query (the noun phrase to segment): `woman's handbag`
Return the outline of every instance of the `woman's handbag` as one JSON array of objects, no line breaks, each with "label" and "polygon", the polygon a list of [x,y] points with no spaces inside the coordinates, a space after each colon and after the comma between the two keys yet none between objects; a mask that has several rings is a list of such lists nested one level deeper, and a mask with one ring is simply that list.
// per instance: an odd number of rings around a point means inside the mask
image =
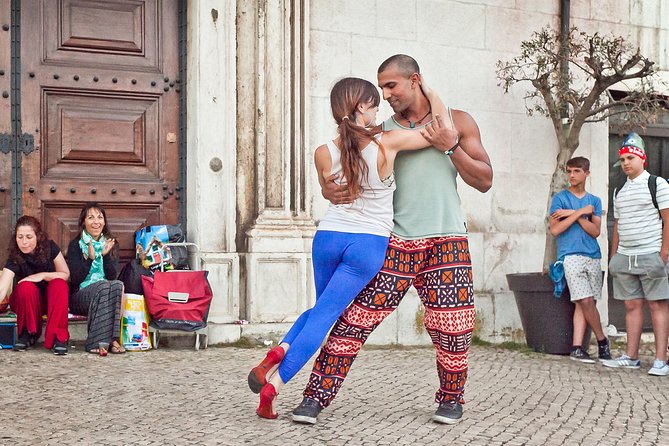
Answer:
[{"label": "woman's handbag", "polygon": [[200,270],[196,271],[173,271],[167,272],[155,271],[153,277],[147,276],[141,277],[145,299],[151,318],[151,326],[161,329],[173,329],[187,331],[196,331],[206,326],[209,309],[213,295],[207,276],[208,271]]}]

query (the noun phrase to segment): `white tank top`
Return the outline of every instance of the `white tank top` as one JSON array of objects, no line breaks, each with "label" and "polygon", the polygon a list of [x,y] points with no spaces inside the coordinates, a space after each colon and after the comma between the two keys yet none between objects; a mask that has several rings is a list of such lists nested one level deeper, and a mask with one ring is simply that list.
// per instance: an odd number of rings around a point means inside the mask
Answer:
[{"label": "white tank top", "polygon": [[[370,142],[361,152],[362,157],[368,168],[368,178],[361,181],[362,193],[353,203],[345,205],[336,205],[330,204],[326,213],[318,226],[318,230],[355,233],[364,233],[388,237],[393,227],[393,194],[396,188],[393,174],[389,177],[382,180],[378,174],[377,160],[379,153],[379,149],[375,142]],[[340,184],[345,181],[342,177],[341,152],[334,142],[330,141],[327,145],[332,159],[332,169],[331,174],[340,174],[340,178],[335,183]],[[377,135],[377,139],[381,140],[381,135]]]}]

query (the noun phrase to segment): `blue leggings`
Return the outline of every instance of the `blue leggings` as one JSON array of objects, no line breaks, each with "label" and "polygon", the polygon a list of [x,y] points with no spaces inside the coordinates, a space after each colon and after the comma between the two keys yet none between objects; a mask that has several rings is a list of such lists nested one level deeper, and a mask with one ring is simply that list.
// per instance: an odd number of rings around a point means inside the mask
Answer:
[{"label": "blue leggings", "polygon": [[278,371],[283,382],[287,383],[305,364],[317,350],[333,324],[358,294],[380,270],[384,261],[389,238],[377,235],[326,231],[317,231],[313,241],[312,253],[316,294],[316,302],[314,307],[303,312],[293,325],[282,341],[291,345],[279,367]]}]

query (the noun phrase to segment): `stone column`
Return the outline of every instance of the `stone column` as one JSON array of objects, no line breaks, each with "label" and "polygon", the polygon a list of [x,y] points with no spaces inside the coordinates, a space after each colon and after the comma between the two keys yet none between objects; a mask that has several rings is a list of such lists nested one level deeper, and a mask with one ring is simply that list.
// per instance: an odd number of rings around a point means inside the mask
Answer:
[{"label": "stone column", "polygon": [[238,247],[244,258],[243,315],[253,323],[292,321],[313,302],[310,254],[312,237],[315,230],[311,214],[307,175],[310,158],[308,154],[306,102],[308,89],[306,75],[308,43],[308,2],[304,0],[284,0],[260,1],[239,0],[237,4],[238,60],[238,230]]},{"label": "stone column", "polygon": [[215,295],[209,312],[210,332],[210,343],[235,341],[240,337],[240,326],[229,324],[240,317],[239,292],[240,266],[235,244],[236,230],[236,84],[234,74],[236,70],[236,1],[204,0],[189,0],[187,6],[187,148],[187,200],[188,240],[199,244],[202,251],[202,267],[209,271],[209,280]]}]

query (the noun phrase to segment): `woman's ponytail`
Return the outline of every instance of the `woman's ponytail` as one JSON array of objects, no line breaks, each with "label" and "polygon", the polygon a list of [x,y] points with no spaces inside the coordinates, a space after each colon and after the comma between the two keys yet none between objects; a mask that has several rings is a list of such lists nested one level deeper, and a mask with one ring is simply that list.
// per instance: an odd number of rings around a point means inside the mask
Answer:
[{"label": "woman's ponytail", "polygon": [[352,122],[348,116],[344,116],[341,121],[339,127],[340,145],[342,172],[344,178],[352,195],[356,198],[362,190],[362,184],[363,178],[366,182],[368,175],[368,166],[364,161],[360,152],[359,139],[362,133],[372,133]]},{"label": "woman's ponytail", "polygon": [[[369,168],[362,158],[360,141],[376,141],[372,132],[368,129],[357,124],[355,117],[357,107],[361,104],[371,104],[377,107],[381,99],[375,86],[366,80],[351,77],[342,79],[335,84],[330,95],[333,116],[337,124],[340,138],[340,145],[342,172],[349,189],[353,196],[358,196],[362,190],[362,181],[368,181]],[[385,152],[383,154],[385,163]],[[379,145],[383,153],[383,148]]]}]

